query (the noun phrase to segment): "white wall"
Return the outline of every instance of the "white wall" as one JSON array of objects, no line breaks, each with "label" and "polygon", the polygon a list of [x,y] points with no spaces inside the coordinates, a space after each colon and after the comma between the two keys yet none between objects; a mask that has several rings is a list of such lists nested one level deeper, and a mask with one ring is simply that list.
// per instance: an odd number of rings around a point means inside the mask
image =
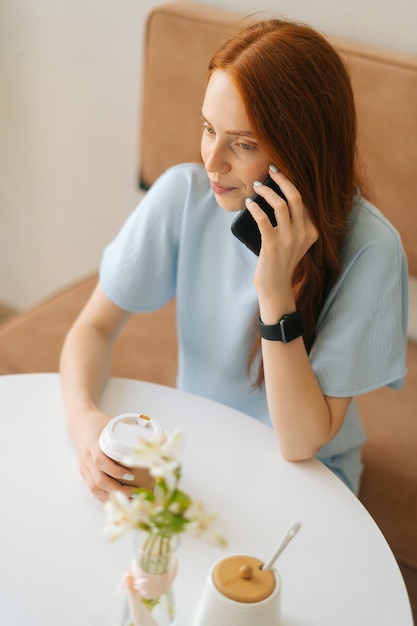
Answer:
[{"label": "white wall", "polygon": [[[28,306],[69,282],[95,270],[103,247],[138,200],[137,178],[138,131],[144,18],[149,10],[162,2],[155,0],[0,0],[0,301],[19,308]],[[385,0],[237,0],[209,1],[205,4],[248,13],[261,10],[277,12],[309,23],[330,34],[348,37],[417,54],[417,0]]]}]

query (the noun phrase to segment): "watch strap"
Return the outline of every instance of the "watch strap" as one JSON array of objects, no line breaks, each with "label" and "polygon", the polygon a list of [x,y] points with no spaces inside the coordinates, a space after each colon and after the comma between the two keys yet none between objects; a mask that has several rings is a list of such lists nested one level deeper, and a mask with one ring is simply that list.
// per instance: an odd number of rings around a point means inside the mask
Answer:
[{"label": "watch strap", "polygon": [[265,325],[259,317],[258,324],[259,331],[262,338],[273,341],[280,341],[284,343],[288,343],[299,337],[303,336],[305,330],[303,314],[299,311],[284,315],[275,325]]}]

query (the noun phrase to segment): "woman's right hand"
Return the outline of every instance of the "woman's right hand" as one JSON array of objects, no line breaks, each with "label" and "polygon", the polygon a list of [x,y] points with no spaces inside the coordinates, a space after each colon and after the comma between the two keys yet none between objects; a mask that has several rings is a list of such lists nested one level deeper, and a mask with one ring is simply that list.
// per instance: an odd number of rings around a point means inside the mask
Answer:
[{"label": "woman's right hand", "polygon": [[126,475],[131,475],[130,470],[113,461],[102,452],[99,446],[100,434],[111,418],[98,409],[92,409],[84,414],[82,420],[77,419],[78,432],[71,434],[77,449],[80,471],[91,493],[101,501],[104,502],[112,491],[119,490],[123,491],[128,497],[132,494],[133,488],[123,485],[119,482],[122,478],[126,479]]},{"label": "woman's right hand", "polygon": [[119,481],[126,474],[130,474],[129,470],[119,465],[107,457],[99,448],[99,438],[110,417],[98,409],[99,398],[110,372],[110,358],[113,342],[130,316],[129,312],[118,307],[107,298],[98,284],[86,305],[72,326],[65,340],[60,361],[61,383],[64,400],[68,431],[76,445],[81,473],[91,492],[101,501],[105,501],[110,493],[118,488],[129,496],[132,492],[132,488],[121,485]]},{"label": "woman's right hand", "polygon": [[295,310],[295,303],[293,291],[293,276],[296,268],[309,249],[318,240],[318,231],[312,220],[299,191],[289,179],[281,172],[277,172],[275,167],[271,166],[269,172],[273,180],[279,185],[286,197],[287,202],[266,184],[256,183],[256,190],[274,209],[277,224],[274,228],[265,212],[253,201],[247,201],[248,209],[257,223],[261,233],[262,245],[254,275],[254,284],[258,295],[261,318],[264,323],[275,324],[285,314]]}]

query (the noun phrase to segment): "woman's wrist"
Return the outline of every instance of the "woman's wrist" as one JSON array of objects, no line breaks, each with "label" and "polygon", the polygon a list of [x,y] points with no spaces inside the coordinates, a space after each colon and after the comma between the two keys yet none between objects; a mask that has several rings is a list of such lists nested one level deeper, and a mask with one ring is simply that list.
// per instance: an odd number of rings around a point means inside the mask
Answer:
[{"label": "woman's wrist", "polygon": [[88,400],[87,402],[79,401],[75,403],[71,403],[71,405],[66,407],[66,417],[67,429],[72,438],[77,438],[79,433],[84,431],[88,427],[91,420],[96,418],[96,416],[102,412],[99,409],[93,401]]},{"label": "woman's wrist", "polygon": [[292,313],[296,311],[296,304],[292,293],[286,297],[270,298],[259,301],[260,318],[264,324],[269,325],[276,324],[285,315]]}]

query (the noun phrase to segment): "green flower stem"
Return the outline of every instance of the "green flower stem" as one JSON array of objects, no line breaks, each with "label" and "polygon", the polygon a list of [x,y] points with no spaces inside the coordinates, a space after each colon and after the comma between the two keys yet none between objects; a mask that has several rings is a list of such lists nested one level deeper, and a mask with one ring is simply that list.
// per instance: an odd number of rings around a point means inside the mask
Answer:
[{"label": "green flower stem", "polygon": [[147,572],[153,574],[163,574],[168,571],[170,556],[171,553],[170,538],[159,534],[150,533],[144,544],[140,562],[142,569]]}]

